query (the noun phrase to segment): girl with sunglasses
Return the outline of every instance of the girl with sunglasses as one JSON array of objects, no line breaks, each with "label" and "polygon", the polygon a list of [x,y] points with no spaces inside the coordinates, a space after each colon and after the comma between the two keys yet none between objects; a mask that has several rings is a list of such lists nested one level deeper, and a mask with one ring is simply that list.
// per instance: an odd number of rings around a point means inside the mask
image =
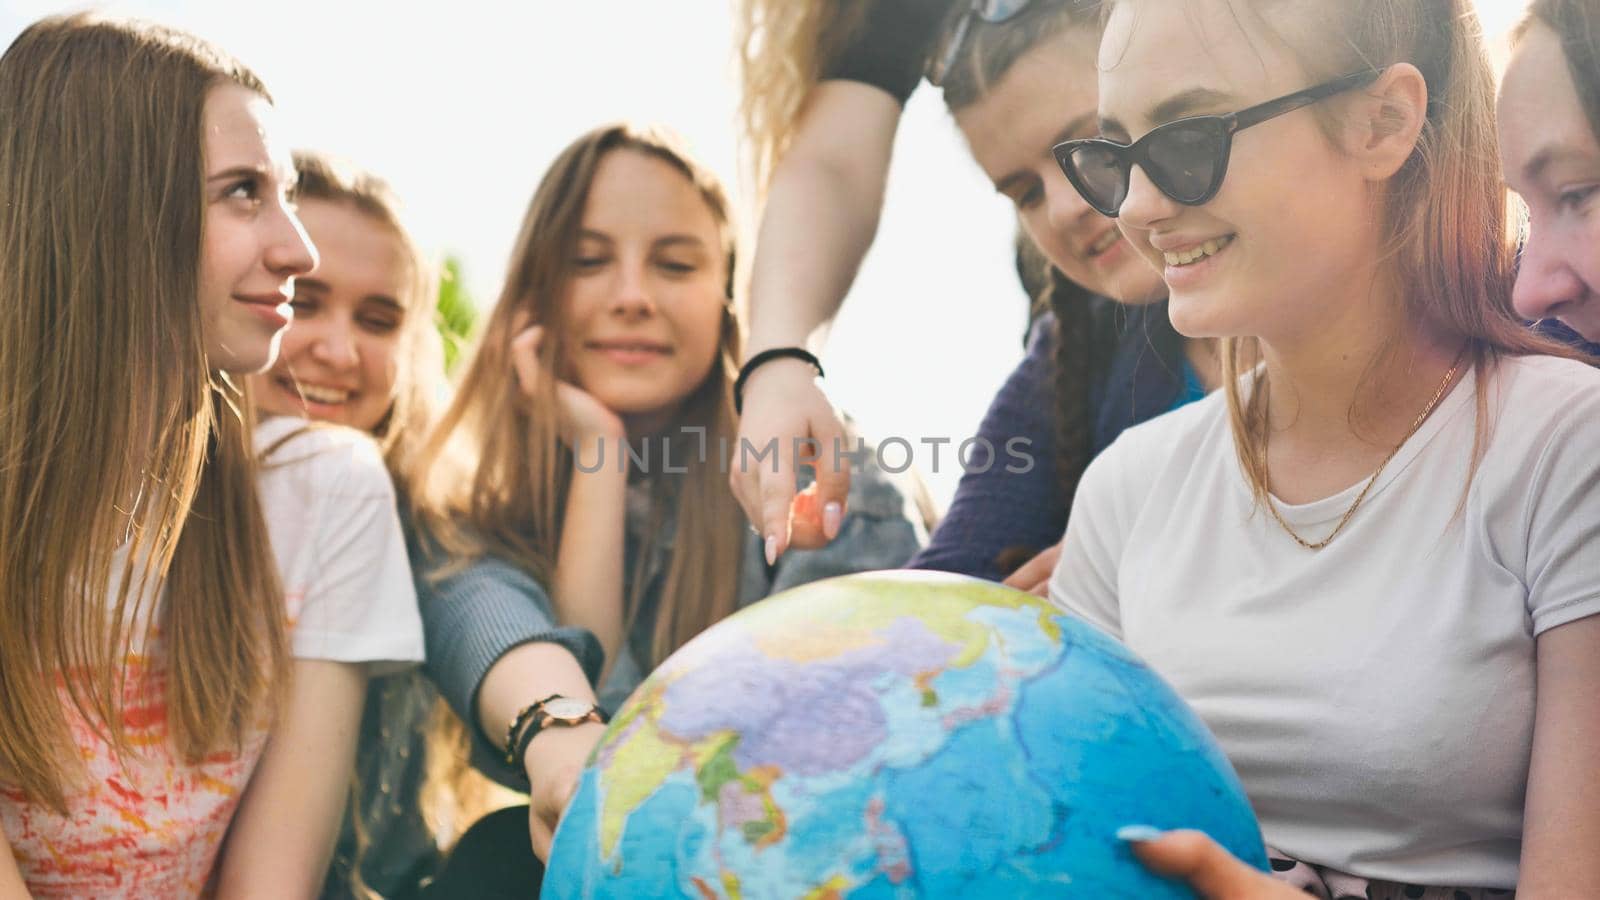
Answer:
[{"label": "girl with sunglasses", "polygon": [[1518,311],[1528,319],[1560,321],[1600,348],[1600,3],[1595,0],[1538,0],[1517,33],[1515,50],[1502,83],[1498,114],[1505,179],[1527,204],[1530,220],[1512,298]]},{"label": "girl with sunglasses", "polygon": [[[1516,888],[1523,897],[1581,897],[1600,883],[1599,749],[1600,589],[1592,559],[1600,522],[1600,374],[1526,329],[1511,308],[1511,251],[1493,131],[1492,78],[1467,0],[1380,0],[1335,4],[1298,0],[1113,0],[1101,46],[1100,140],[1068,142],[1057,152],[1089,203],[1117,216],[1126,237],[1166,274],[1173,322],[1184,334],[1224,338],[1225,390],[1186,409],[1129,430],[1084,474],[1050,590],[1051,600],[1119,637],[1165,675],[1214,730],[1245,783],[1284,876],[1322,895],[1481,897]],[[1241,364],[1244,349],[1260,352],[1260,366]]]},{"label": "girl with sunglasses", "polygon": [[237,380],[273,362],[295,284],[317,261],[292,208],[293,168],[276,141],[273,108],[261,81],[231,57],[190,34],[83,14],[35,22],[0,57],[0,273],[0,571],[0,896],[54,897],[314,896],[322,883],[348,789],[368,662],[421,660],[421,632],[391,486],[375,448],[356,435],[331,431],[282,443],[283,432],[254,429],[249,392]]}]

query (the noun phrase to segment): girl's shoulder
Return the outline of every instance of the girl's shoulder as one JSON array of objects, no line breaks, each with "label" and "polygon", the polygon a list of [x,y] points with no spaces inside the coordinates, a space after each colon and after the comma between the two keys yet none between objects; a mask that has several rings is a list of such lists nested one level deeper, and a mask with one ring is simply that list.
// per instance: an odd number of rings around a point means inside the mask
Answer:
[{"label": "girl's shoulder", "polygon": [[1546,356],[1524,356],[1500,358],[1487,379],[1486,399],[1490,423],[1486,458],[1517,461],[1517,467],[1538,459],[1547,459],[1570,447],[1578,456],[1591,455],[1594,466],[1600,466],[1600,385],[1600,370],[1575,360]]},{"label": "girl's shoulder", "polygon": [[1232,435],[1229,424],[1229,413],[1225,391],[1217,389],[1201,399],[1153,417],[1125,429],[1103,454],[1115,453],[1140,455],[1142,464],[1149,464],[1151,454],[1180,458],[1214,445],[1224,446],[1232,453]]},{"label": "girl's shoulder", "polygon": [[[1550,399],[1595,400],[1594,391],[1600,387],[1600,369],[1577,360],[1545,355],[1506,356],[1497,363],[1498,380],[1522,399]],[[1568,390],[1575,392],[1571,397],[1562,397]]]},{"label": "girl's shoulder", "polygon": [[260,479],[264,492],[287,491],[297,494],[316,496],[394,498],[394,488],[380,450],[375,441],[365,433],[348,427],[281,416],[261,420],[255,430],[255,446],[261,464]]}]

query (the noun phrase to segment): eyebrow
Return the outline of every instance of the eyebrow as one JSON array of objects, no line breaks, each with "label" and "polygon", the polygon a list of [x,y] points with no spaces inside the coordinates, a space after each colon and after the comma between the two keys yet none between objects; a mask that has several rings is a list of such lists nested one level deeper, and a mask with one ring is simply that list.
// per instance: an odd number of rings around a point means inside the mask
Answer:
[{"label": "eyebrow", "polygon": [[[680,234],[669,234],[656,239],[652,243],[652,248],[659,248],[678,245],[685,245],[703,249],[707,244],[700,238],[692,234],[682,233]],[[580,229],[579,240],[593,240],[609,244],[614,243],[614,239],[605,233],[589,229]]]},{"label": "eyebrow", "polygon": [[[1089,112],[1070,120],[1050,138],[1045,152],[1049,153],[1055,146],[1072,139],[1095,123],[1095,113]],[[1023,171],[1008,174],[995,182],[995,190],[999,193],[1009,195],[1010,190],[1031,177],[1030,173]]]},{"label": "eyebrow", "polygon": [[1558,142],[1542,147],[1523,167],[1523,178],[1530,183],[1539,180],[1546,170],[1556,163],[1569,160],[1579,160],[1585,155],[1578,149],[1562,142]]},{"label": "eyebrow", "polygon": [[[1196,113],[1200,110],[1216,108],[1238,103],[1234,95],[1204,87],[1188,89],[1156,104],[1147,115],[1147,120],[1158,126]],[[1128,134],[1126,127],[1114,117],[1105,117],[1100,120],[1101,132]]]},{"label": "eyebrow", "polygon": [[238,165],[207,176],[207,182],[214,182],[248,176],[261,178],[269,176],[271,172],[269,168],[265,166]]},{"label": "eyebrow", "polygon": [[395,312],[404,314],[407,308],[395,298],[382,294],[371,294],[362,297],[360,302],[365,303],[373,303],[390,308]]},{"label": "eyebrow", "polygon": [[660,248],[683,245],[696,249],[701,249],[705,248],[705,242],[698,237],[686,234],[672,234],[660,238],[655,241],[653,247]]}]

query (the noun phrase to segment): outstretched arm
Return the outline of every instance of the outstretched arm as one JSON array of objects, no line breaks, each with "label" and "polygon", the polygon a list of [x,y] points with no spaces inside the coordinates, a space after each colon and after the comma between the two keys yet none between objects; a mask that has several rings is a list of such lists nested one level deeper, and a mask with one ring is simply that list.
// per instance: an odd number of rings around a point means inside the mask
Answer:
[{"label": "outstretched arm", "polygon": [[[893,142],[901,110],[896,98],[876,87],[853,81],[829,80],[812,89],[793,141],[774,171],[759,232],[758,250],[752,267],[750,329],[746,358],[775,347],[806,346],[837,312],[876,233]],[[810,366],[794,360],[777,360],[756,369],[745,386],[740,438],[758,451],[772,444],[779,455],[778,462],[741,466],[737,452],[730,481],[748,517],[768,541],[768,557],[780,555],[791,543],[790,519],[797,467],[795,439],[817,440],[826,461],[835,440],[844,440],[843,425],[818,387]],[[796,539],[813,548],[836,536],[849,486],[848,468],[818,465],[817,521],[800,523]]]},{"label": "outstretched arm", "polygon": [[[487,673],[479,690],[476,710],[478,726],[503,750],[508,725],[521,709],[555,693],[593,703],[596,699],[584,671],[570,651],[557,644],[538,642],[521,645],[505,654]],[[561,726],[544,729],[530,743],[522,762],[530,787],[530,834],[535,854],[542,860],[546,858],[556,825],[576,787],[588,756],[605,730],[597,723],[569,727]]]}]

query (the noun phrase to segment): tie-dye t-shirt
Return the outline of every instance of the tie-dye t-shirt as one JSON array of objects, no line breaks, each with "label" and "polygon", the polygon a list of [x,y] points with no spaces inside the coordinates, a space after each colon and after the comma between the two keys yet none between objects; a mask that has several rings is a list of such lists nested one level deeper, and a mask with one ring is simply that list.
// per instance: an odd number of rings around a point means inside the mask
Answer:
[{"label": "tie-dye t-shirt", "polygon": [[[128,654],[123,720],[133,756],[121,761],[85,721],[74,718],[72,733],[87,776],[68,790],[68,816],[62,817],[0,782],[0,821],[30,892],[37,898],[185,898],[203,895],[228,826],[268,737],[263,720],[239,749],[220,749],[197,764],[185,763],[167,740],[164,672],[150,661],[160,658],[161,638],[156,634],[151,643]],[[381,664],[384,671],[422,659],[421,627],[391,484],[375,446],[359,433],[329,428],[304,429],[296,420],[271,419],[258,428],[257,446],[276,448],[260,478],[263,509],[282,580],[295,658]]]}]

